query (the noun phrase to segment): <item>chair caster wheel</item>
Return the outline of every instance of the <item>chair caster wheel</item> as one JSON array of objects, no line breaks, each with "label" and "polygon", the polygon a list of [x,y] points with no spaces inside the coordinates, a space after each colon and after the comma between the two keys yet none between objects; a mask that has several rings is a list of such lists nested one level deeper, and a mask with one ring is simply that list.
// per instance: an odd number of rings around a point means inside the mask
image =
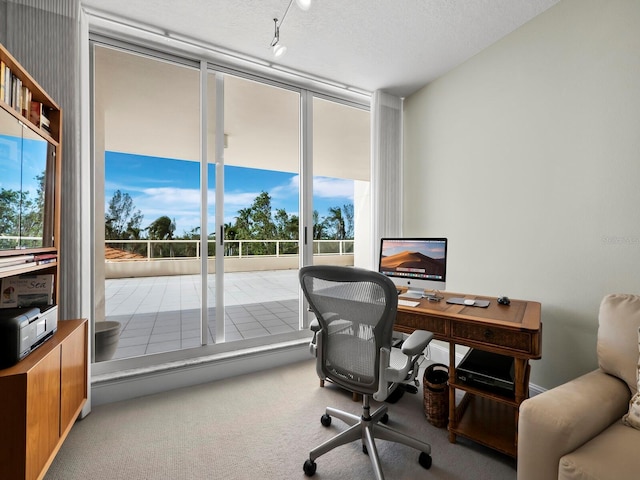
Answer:
[{"label": "chair caster wheel", "polygon": [[416,394],[418,393],[418,389],[416,386],[407,384],[405,385],[405,389],[408,393],[412,394]]},{"label": "chair caster wheel", "polygon": [[330,426],[331,424],[332,419],[331,418],[328,414],[324,414],[321,418],[321,424],[326,427]]},{"label": "chair caster wheel", "polygon": [[317,465],[317,464],[313,461],[309,459],[307,460],[306,460],[303,466],[303,470],[306,476],[310,477],[314,475],[316,471]]},{"label": "chair caster wheel", "polygon": [[362,444],[362,450],[365,455],[368,455],[368,451],[366,445],[364,444]]},{"label": "chair caster wheel", "polygon": [[381,423],[386,425],[387,424],[389,420],[389,416],[388,413],[385,413],[380,419],[380,421]]},{"label": "chair caster wheel", "polygon": [[419,463],[423,468],[428,469],[432,466],[432,457],[428,454],[424,452],[421,452],[419,458]]}]

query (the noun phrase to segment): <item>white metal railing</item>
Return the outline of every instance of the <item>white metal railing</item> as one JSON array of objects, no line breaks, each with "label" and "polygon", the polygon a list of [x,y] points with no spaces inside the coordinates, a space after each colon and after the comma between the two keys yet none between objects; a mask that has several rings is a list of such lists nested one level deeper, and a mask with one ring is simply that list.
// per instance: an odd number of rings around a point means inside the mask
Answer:
[{"label": "white metal railing", "polygon": [[[137,254],[146,260],[180,258],[201,258],[201,245],[199,239],[190,240],[186,239],[168,240],[159,240],[145,239],[143,240],[105,240],[105,246],[109,246]],[[295,240],[225,240],[222,247],[226,257],[235,258],[241,258],[261,256],[279,257],[295,255],[299,253],[299,241]],[[313,240],[313,255],[352,255],[354,248],[354,240]],[[209,250],[216,247],[215,240],[208,240]],[[258,254],[256,246],[263,247],[263,251]],[[215,259],[215,253],[208,256]]]}]

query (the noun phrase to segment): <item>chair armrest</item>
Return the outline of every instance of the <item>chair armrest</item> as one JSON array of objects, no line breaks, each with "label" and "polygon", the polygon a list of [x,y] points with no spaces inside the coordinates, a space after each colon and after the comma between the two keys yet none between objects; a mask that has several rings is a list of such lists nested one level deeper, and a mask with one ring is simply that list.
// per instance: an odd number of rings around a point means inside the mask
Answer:
[{"label": "chair armrest", "polygon": [[409,356],[413,356],[422,352],[430,342],[433,338],[433,333],[428,331],[420,330],[416,330],[410,334],[410,335],[402,344],[401,350],[405,355]]},{"label": "chair armrest", "polygon": [[622,417],[627,410],[631,394],[627,385],[621,380],[598,369],[524,401],[520,406],[518,426],[518,453],[517,480],[526,480],[553,479],[557,478],[560,458],[590,440]]},{"label": "chair armrest", "polygon": [[314,332],[315,333],[321,329],[320,324],[317,318],[313,318],[310,323],[309,326],[310,330]]}]

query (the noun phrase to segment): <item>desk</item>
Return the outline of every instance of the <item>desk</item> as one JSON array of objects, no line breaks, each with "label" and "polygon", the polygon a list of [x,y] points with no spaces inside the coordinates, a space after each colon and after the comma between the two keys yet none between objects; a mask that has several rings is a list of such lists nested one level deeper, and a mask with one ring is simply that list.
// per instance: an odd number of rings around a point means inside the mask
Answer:
[{"label": "desk", "polygon": [[[530,372],[529,360],[541,358],[542,325],[540,319],[541,306],[538,302],[512,300],[509,306],[499,305],[495,297],[485,297],[445,292],[441,301],[435,302],[423,299],[417,307],[399,306],[394,330],[406,333],[419,329],[432,331],[435,338],[449,343],[449,440],[454,444],[458,435],[465,437],[514,457],[517,455],[517,425],[519,405],[527,398]],[[514,357],[514,375],[515,391],[513,396],[500,395],[457,382],[455,368],[455,348],[457,344]],[[468,299],[481,299],[490,300],[490,305],[485,308],[446,303],[446,298],[461,297]],[[465,392],[461,402],[456,406],[456,389]]]}]

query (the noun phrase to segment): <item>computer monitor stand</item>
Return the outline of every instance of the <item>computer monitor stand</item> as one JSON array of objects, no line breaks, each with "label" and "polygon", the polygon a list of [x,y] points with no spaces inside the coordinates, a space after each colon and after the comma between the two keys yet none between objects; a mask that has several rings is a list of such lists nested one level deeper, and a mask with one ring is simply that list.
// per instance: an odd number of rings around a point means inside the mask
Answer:
[{"label": "computer monitor stand", "polygon": [[421,299],[424,293],[424,290],[414,289],[409,288],[406,292],[405,292],[400,295],[400,296],[404,298],[417,299]]}]

